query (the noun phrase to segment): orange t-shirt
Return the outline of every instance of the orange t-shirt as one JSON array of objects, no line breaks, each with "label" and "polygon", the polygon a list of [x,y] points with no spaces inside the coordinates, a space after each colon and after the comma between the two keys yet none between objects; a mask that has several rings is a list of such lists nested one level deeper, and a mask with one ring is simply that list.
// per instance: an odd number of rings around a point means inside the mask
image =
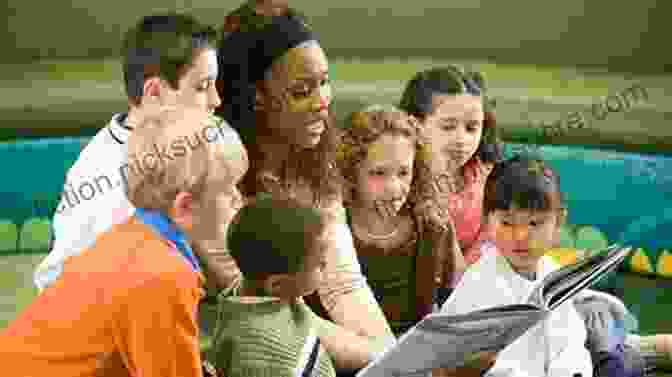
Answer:
[{"label": "orange t-shirt", "polygon": [[202,277],[177,250],[150,228],[133,217],[99,237],[93,246],[80,255],[72,257],[65,263],[63,275],[51,286],[43,291],[0,335],[0,364],[6,376],[38,377],[108,377],[201,377],[201,368],[196,311],[201,295]]}]

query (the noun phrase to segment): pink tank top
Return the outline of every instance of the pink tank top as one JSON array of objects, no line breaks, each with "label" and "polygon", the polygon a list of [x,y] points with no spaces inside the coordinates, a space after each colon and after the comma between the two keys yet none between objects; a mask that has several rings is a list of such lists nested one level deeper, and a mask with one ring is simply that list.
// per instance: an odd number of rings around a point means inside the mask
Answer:
[{"label": "pink tank top", "polygon": [[487,177],[487,172],[483,165],[478,158],[472,158],[464,167],[464,178],[465,186],[463,191],[445,196],[444,202],[454,221],[457,235],[461,247],[465,254],[465,258],[468,264],[475,262],[480,255],[470,255],[469,251],[479,236],[481,229],[481,224],[485,182]]}]

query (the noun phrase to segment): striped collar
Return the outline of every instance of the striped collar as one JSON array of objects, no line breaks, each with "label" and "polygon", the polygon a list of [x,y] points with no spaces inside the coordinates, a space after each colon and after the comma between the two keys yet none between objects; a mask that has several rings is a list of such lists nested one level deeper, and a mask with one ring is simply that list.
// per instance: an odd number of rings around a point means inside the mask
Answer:
[{"label": "striped collar", "polygon": [[202,270],[200,264],[188,242],[186,237],[182,231],[166,216],[158,210],[151,210],[140,208],[136,208],[135,215],[141,222],[155,230],[158,233],[174,247],[190,264],[194,271],[202,275]]},{"label": "striped collar", "polygon": [[126,143],[132,131],[132,129],[126,125],[127,113],[123,113],[119,114],[115,114],[112,118],[107,128],[110,135],[117,143],[122,144]]}]

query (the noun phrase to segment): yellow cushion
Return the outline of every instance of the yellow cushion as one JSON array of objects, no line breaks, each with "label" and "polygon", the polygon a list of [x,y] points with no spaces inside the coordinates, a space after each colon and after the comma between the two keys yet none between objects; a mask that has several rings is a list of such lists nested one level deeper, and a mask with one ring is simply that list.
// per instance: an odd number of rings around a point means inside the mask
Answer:
[{"label": "yellow cushion", "polygon": [[657,268],[657,274],[661,276],[666,277],[672,278],[672,252],[667,250],[663,250],[658,259]]},{"label": "yellow cushion", "polygon": [[19,246],[21,251],[48,251],[51,228],[49,219],[45,218],[31,218],[24,223],[21,230],[20,239],[20,244]]},{"label": "yellow cushion", "polygon": [[2,219],[0,222],[0,253],[15,253],[18,249],[18,228],[15,223],[10,220]]},{"label": "yellow cushion", "polygon": [[630,262],[631,271],[648,274],[653,274],[654,272],[650,259],[646,252],[642,248],[638,248],[632,255]]},{"label": "yellow cushion", "polygon": [[556,248],[550,249],[544,254],[550,257],[557,263],[561,266],[565,266],[576,262],[581,257],[585,256],[585,252],[574,248],[558,247],[560,248]]}]

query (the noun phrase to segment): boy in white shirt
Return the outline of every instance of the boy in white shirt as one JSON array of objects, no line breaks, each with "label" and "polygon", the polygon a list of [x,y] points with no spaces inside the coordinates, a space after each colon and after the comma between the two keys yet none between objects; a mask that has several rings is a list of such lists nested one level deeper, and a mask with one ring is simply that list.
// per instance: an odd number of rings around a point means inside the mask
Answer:
[{"label": "boy in white shirt", "polygon": [[[175,105],[201,108],[211,113],[221,103],[215,87],[215,80],[217,76],[217,59],[215,49],[216,33],[212,28],[202,25],[191,16],[176,14],[159,14],[145,17],[125,34],[123,49],[123,67],[125,86],[129,103],[128,113],[115,114],[107,126],[99,131],[82,151],[77,160],[67,173],[63,192],[53,220],[54,239],[50,253],[38,266],[34,275],[34,283],[41,291],[51,284],[62,274],[64,263],[68,257],[78,254],[93,244],[99,234],[126,220],[134,211],[124,192],[124,185],[129,169],[136,161],[128,161],[126,142],[129,135],[145,114],[155,112],[157,108]],[[239,143],[238,135],[226,124],[220,121],[217,127],[194,137],[194,141],[187,140],[189,148],[198,148],[198,143],[215,141],[219,138]],[[156,160],[169,157],[157,149]]]}]

